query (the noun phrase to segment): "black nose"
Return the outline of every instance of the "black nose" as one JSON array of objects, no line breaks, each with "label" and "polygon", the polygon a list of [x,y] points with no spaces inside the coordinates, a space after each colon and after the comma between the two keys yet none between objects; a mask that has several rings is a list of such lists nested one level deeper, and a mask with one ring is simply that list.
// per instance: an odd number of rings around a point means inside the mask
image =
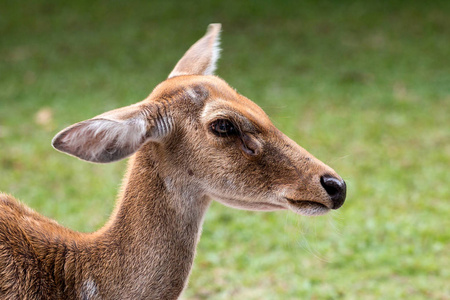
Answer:
[{"label": "black nose", "polygon": [[321,184],[326,191],[330,197],[333,203],[333,205],[332,209],[336,209],[340,208],[343,204],[345,200],[346,196],[346,186],[345,181],[336,178],[330,175],[325,175],[320,178],[320,180]]}]

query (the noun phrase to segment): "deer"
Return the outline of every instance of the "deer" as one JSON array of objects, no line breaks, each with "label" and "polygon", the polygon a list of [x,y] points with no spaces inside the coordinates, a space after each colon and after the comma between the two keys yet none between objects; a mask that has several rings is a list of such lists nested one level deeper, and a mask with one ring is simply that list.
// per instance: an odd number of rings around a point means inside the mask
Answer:
[{"label": "deer", "polygon": [[188,49],[165,81],[156,86],[149,96],[141,102],[107,112],[68,127],[57,134],[51,142],[55,149],[83,160],[95,163],[109,163],[129,157],[127,171],[112,215],[103,227],[92,233],[82,233],[65,228],[54,221],[37,213],[9,195],[0,192],[0,299],[178,299],[187,284],[202,226],[204,216],[210,204],[214,200],[232,208],[257,211],[289,210],[297,214],[310,216],[321,215],[341,207],[346,199],[346,183],[334,170],[316,158],[276,128],[262,109],[214,74],[219,54],[220,24],[210,24],[205,35]]}]

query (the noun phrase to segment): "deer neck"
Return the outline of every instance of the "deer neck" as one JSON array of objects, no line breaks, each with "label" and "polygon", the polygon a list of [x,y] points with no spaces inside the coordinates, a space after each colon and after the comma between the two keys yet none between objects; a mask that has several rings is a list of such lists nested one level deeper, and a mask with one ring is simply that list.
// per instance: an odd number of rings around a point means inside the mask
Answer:
[{"label": "deer neck", "polygon": [[145,146],[130,160],[128,172],[125,178],[123,192],[110,222],[99,232],[98,239],[105,239],[112,244],[116,252],[117,264],[114,268],[122,272],[114,277],[121,282],[120,286],[126,285],[131,294],[126,294],[123,289],[119,293],[123,293],[126,297],[139,298],[150,295],[152,299],[162,298],[167,299],[177,298],[186,284],[194,258],[196,245],[200,234],[203,218],[210,202],[209,198],[187,180],[175,180],[157,155],[152,155],[154,149],[157,145],[150,144]]}]

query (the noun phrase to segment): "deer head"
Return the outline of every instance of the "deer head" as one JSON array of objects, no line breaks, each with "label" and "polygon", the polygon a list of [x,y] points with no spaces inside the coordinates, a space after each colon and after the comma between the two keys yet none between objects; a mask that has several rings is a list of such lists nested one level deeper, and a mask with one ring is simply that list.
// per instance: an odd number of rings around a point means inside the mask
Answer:
[{"label": "deer head", "polygon": [[88,120],[73,125],[58,133],[53,140],[53,145],[56,149],[91,162],[104,163],[120,160],[136,153],[156,157],[162,177],[168,178],[178,186],[187,184],[204,195],[231,207],[250,210],[269,210],[289,209],[302,215],[319,215],[338,208],[343,204],[346,194],[346,184],[335,171],[317,159],[277,129],[260,107],[250,100],[239,94],[224,81],[213,74],[219,54],[218,42],[221,24],[212,24],[204,37],[192,46],[181,59],[166,80],[159,84],[145,100],[130,106],[110,111]]}]

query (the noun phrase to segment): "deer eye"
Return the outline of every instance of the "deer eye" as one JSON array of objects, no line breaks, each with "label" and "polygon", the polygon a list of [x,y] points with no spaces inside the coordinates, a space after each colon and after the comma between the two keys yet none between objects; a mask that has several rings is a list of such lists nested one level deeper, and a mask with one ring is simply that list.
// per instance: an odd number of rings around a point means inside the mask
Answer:
[{"label": "deer eye", "polygon": [[210,124],[210,128],[213,133],[218,136],[223,137],[237,135],[238,131],[234,124],[230,121],[225,119],[219,119],[214,121]]}]

